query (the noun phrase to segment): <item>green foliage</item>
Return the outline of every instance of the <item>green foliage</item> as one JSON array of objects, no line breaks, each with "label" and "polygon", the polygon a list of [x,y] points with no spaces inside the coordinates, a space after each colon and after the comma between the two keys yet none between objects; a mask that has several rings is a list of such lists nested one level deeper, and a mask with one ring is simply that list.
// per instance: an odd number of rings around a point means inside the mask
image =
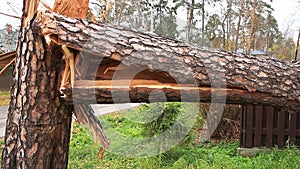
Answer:
[{"label": "green foliage", "polygon": [[205,27],[206,31],[205,33],[207,37],[210,41],[214,40],[217,36],[218,32],[220,35],[221,30],[218,29],[221,24],[222,24],[220,20],[220,17],[216,14],[214,14],[210,16],[207,24]]},{"label": "green foliage", "polygon": [[157,34],[170,38],[176,39],[179,35],[179,31],[177,30],[176,17],[174,16],[163,16],[163,15],[159,17],[160,22],[156,24],[157,26],[155,28],[154,32]]},{"label": "green foliage", "polygon": [[[199,113],[198,106],[192,103],[186,103],[175,102],[171,103],[157,103],[149,105],[143,105],[147,109],[143,111],[141,116],[144,118],[142,126],[143,131],[142,132],[142,137],[155,137],[159,135],[164,132],[167,132],[176,137],[181,135],[184,133],[189,133],[182,142],[189,143],[194,141],[197,134],[194,129],[191,129],[192,126],[198,127],[203,126],[204,122],[203,118],[201,118]],[[185,120],[190,117],[184,115],[192,116],[193,120]],[[163,144],[168,144],[167,140],[165,140]],[[171,131],[169,129],[172,127]],[[166,138],[171,139],[173,138]]]},{"label": "green foliage", "polygon": [[[2,151],[4,147],[4,140],[2,139],[0,139],[0,147]],[[0,163],[2,163],[2,158],[0,158]],[[1,157],[2,157],[2,156],[1,155]]]},{"label": "green foliage", "polygon": [[[154,114],[160,114],[157,118],[152,121],[148,123],[144,124],[143,129],[144,136],[148,137],[152,137],[153,136],[158,135],[170,128],[173,125],[177,118],[181,110],[181,103],[156,103],[151,105],[149,110],[147,112],[148,116]],[[147,115],[146,118],[148,118]]]},{"label": "green foliage", "polygon": [[93,140],[91,132],[88,128],[88,127],[82,125],[76,124],[74,124],[73,127],[72,134],[72,138],[70,142],[69,166],[69,168],[79,169],[80,168],[95,168],[100,161],[100,160],[96,158],[97,152],[100,148],[100,146],[96,145]]},{"label": "green foliage", "polygon": [[105,120],[104,124],[117,131],[124,135],[129,135],[133,137],[139,137],[141,132],[141,127],[139,123],[134,122],[118,113],[114,114],[108,115],[105,115]]},{"label": "green foliage", "polygon": [[[255,157],[243,157],[237,154],[237,149],[239,145],[237,142],[227,142],[225,141],[217,143],[195,144],[184,142],[172,148],[163,154],[151,157],[143,158],[130,158],[119,155],[116,155],[110,152],[106,152],[104,159],[97,158],[97,153],[101,146],[102,145],[95,144],[92,138],[91,132],[89,128],[78,124],[73,125],[71,144],[70,142],[69,168],[75,169],[90,168],[101,168],[124,169],[130,168],[135,169],[199,169],[206,168],[210,169],[223,168],[235,169],[254,168],[260,168],[264,169],[273,168],[277,169],[286,168],[291,168],[295,169],[300,168],[300,150],[293,147],[283,150],[275,149],[268,154],[261,152]],[[108,115],[105,115],[106,125],[111,125],[116,131],[137,137],[142,137],[144,129],[140,123],[144,124],[148,123],[149,119],[137,118],[138,115],[142,112],[155,112],[154,110],[159,111],[154,116],[150,116],[150,120],[154,119],[157,117],[161,117],[165,109],[175,113],[182,108],[177,103],[173,104],[167,104],[164,108],[161,104],[155,105],[144,105],[130,111]],[[200,116],[196,125],[202,125],[198,123],[203,123],[203,120]],[[190,136],[195,133],[190,132]],[[114,141],[118,141],[117,137]],[[166,123],[169,125],[172,123]],[[161,132],[161,130],[156,131]]]},{"label": "green foliage", "polygon": [[287,39],[282,39],[278,41],[274,44],[270,50],[271,55],[278,58],[288,60],[290,60],[294,59],[295,48],[296,48],[295,44],[292,37]]}]

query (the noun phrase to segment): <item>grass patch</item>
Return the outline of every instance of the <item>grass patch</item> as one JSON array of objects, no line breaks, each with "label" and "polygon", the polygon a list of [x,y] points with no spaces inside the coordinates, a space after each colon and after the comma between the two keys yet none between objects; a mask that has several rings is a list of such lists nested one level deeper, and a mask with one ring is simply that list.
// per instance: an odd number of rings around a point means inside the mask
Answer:
[{"label": "grass patch", "polygon": [[69,168],[75,169],[90,168],[100,168],[125,169],[129,168],[140,169],[204,169],[232,168],[233,169],[256,168],[268,169],[271,168],[279,169],[286,168],[291,168],[295,169],[300,168],[300,154],[299,149],[293,148],[282,150],[275,149],[269,154],[261,152],[255,157],[250,158],[241,156],[237,154],[237,149],[239,145],[237,142],[227,142],[187,145],[188,144],[179,145],[160,155],[146,158],[130,158],[106,152],[104,159],[96,158],[97,152],[101,146],[94,143],[89,129],[81,125],[75,124],[71,141],[70,150],[70,155]]},{"label": "grass patch", "polygon": [[[216,143],[196,144],[192,142],[184,142],[159,155],[145,158],[130,158],[108,152],[105,153],[105,159],[97,158],[98,151],[101,147],[101,145],[94,142],[91,131],[88,127],[74,122],[72,132],[72,137],[70,143],[69,163],[68,167],[72,169],[104,169],[108,168],[115,169],[203,169],[217,169],[221,168],[236,169],[252,168],[256,169],[270,169],[268,168],[280,169],[287,168],[300,169],[300,150],[294,147],[283,150],[275,149],[268,154],[261,152],[255,158],[243,157],[237,154],[238,142],[225,141]],[[143,127],[130,119],[131,116],[125,113],[118,113],[104,116],[106,123],[105,125],[109,125],[114,129],[121,133],[135,137],[142,137]],[[136,111],[144,110],[146,107],[138,108],[133,110]],[[3,138],[0,141],[0,147],[3,147]],[[113,141],[119,141],[116,137]]]},{"label": "grass patch", "polygon": [[0,163],[2,163],[2,151],[4,147],[4,139],[0,139],[0,146],[1,150],[0,159]]},{"label": "grass patch", "polygon": [[0,106],[4,106],[9,105],[10,99],[10,95],[9,91],[0,91]]},{"label": "grass patch", "polygon": [[[238,142],[227,142],[225,141],[217,143],[195,144],[192,142],[184,142],[159,155],[145,158],[130,158],[108,152],[105,153],[104,159],[96,158],[98,150],[100,149],[101,145],[94,143],[91,132],[87,127],[77,124],[75,124],[73,129],[70,147],[70,153],[69,168],[75,169],[88,168],[100,168],[125,169],[129,168],[136,169],[204,169],[230,168],[228,169],[261,168],[273,168],[277,169],[286,168],[300,168],[300,154],[299,149],[293,147],[283,150],[274,149],[271,153],[267,154],[262,152],[255,157],[243,157],[237,154]],[[115,114],[103,116],[106,122],[106,125],[110,125],[115,130],[126,135],[130,135],[133,137],[143,137],[143,127],[130,119],[133,117],[125,113],[117,113]],[[133,114],[145,109],[145,107],[134,109]],[[119,141],[118,137],[111,141]]]}]

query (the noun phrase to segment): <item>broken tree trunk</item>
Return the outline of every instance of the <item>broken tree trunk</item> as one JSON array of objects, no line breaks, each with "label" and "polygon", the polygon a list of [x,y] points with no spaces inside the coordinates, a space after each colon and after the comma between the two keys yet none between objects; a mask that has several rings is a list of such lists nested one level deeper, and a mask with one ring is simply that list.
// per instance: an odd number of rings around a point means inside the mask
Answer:
[{"label": "broken tree trunk", "polygon": [[[6,129],[5,144],[2,157],[2,168],[67,168],[71,120],[71,114],[74,109],[72,105],[65,105],[61,97],[60,88],[62,83],[62,79],[72,79],[72,72],[70,77],[65,77],[70,72],[63,72],[63,70],[68,71],[67,65],[71,66],[72,59],[68,58],[69,63],[65,64],[64,59],[74,54],[64,46],[58,46],[48,41],[47,37],[36,34],[32,27],[34,20],[33,20],[39,1],[35,0],[34,1],[24,0],[24,5],[22,21],[22,36],[19,40],[18,51],[13,53],[4,55],[0,59],[3,62],[9,59],[17,53],[15,70],[14,74],[15,78],[12,90],[11,102]],[[109,144],[103,132],[101,124],[95,116],[90,105],[81,105],[75,105],[77,119],[90,126],[96,138],[100,140],[103,146],[103,150],[107,148]],[[53,11],[73,17],[87,18],[88,10],[88,0],[81,1],[75,0],[70,1],[62,0],[56,0]]]},{"label": "broken tree trunk", "polygon": [[[74,104],[74,112],[76,117],[79,122],[84,124],[90,127],[92,131],[93,135],[96,140],[101,142],[102,146],[99,152],[102,152],[102,158],[104,155],[104,151],[109,147],[109,142],[106,137],[103,130],[101,123],[95,115],[91,105],[87,104]],[[73,1],[65,0],[56,0],[54,6],[53,11],[64,15],[71,18],[88,18],[88,14],[92,15],[89,11],[89,0],[71,0]],[[66,61],[65,69],[61,81],[61,88],[64,88],[65,84],[69,81],[70,86],[73,87],[74,83],[74,56],[76,52],[70,51],[64,44],[62,47]]]},{"label": "broken tree trunk", "polygon": [[[104,58],[109,58],[113,61],[121,63],[123,66],[134,67],[142,67],[153,72],[166,72],[176,80],[177,84],[161,84],[157,86],[142,85],[144,82],[127,86],[122,89],[122,82],[117,85],[101,85],[101,81],[94,83],[91,87],[88,82],[75,83],[75,88],[63,90],[67,97],[66,99],[71,102],[75,99],[80,102],[91,101],[91,93],[95,98],[98,103],[126,102],[130,101],[139,102],[149,101],[147,98],[153,89],[161,90],[166,93],[167,100],[172,101],[180,101],[180,92],[186,92],[191,95],[200,92],[199,97],[204,102],[211,101],[211,96],[222,97],[226,97],[227,103],[231,103],[242,104],[247,103],[262,104],[286,107],[293,109],[299,109],[300,80],[299,76],[300,64],[288,62],[270,57],[264,57],[264,58],[233,54],[221,51],[197,47],[148,33],[144,33],[126,29],[106,24],[96,23],[81,19],[72,19],[56,14],[47,12],[45,13],[39,13],[35,21],[36,32],[43,36],[50,36],[53,42],[59,45],[65,45],[76,50],[90,54],[93,62],[101,61]],[[115,93],[122,92],[129,93],[130,100],[116,99],[115,101],[112,95],[112,89]],[[195,79],[197,86],[189,85],[192,84]],[[180,85],[179,88],[174,88],[174,85]],[[116,79],[111,79],[111,84]],[[94,63],[88,63],[89,67]],[[183,84],[188,87],[180,87]],[[191,75],[193,78],[186,78]],[[122,97],[122,93],[118,96]]]},{"label": "broken tree trunk", "polygon": [[64,64],[61,51],[57,45],[51,45],[47,44],[45,38],[34,33],[31,26],[34,20],[32,19],[37,8],[37,0],[24,0],[24,4],[21,31],[17,53],[14,72],[13,85],[11,91],[11,99],[6,128],[4,147],[2,154],[2,168],[9,169],[43,168],[47,169],[54,168],[67,168],[70,135],[72,107],[64,104],[60,96],[59,87],[59,77]]}]

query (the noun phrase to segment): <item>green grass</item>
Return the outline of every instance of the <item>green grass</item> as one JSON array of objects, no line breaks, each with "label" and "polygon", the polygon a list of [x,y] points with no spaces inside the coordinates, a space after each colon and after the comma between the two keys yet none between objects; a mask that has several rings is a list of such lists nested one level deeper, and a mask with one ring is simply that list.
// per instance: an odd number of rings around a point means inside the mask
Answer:
[{"label": "green grass", "polygon": [[10,95],[9,91],[0,91],[0,106],[5,106],[9,104],[10,100]]},{"label": "green grass", "polygon": [[[239,145],[237,142],[225,141],[217,143],[195,144],[191,141],[181,143],[163,154],[146,158],[130,158],[108,152],[105,153],[104,159],[97,157],[98,150],[102,147],[94,142],[91,131],[88,127],[75,123],[73,123],[72,136],[70,143],[69,166],[70,169],[203,169],[249,169],[296,169],[300,168],[300,153],[299,149],[293,147],[283,150],[275,149],[268,154],[261,152],[255,157],[243,157],[237,154],[237,149]],[[142,131],[143,133],[142,126],[132,122],[127,114],[121,113],[123,114],[115,113],[117,114],[107,115],[103,118],[107,121],[105,125],[110,125],[111,127],[119,132],[139,138]],[[0,140],[0,146],[3,147],[3,140]],[[139,107],[133,111],[139,111]],[[119,141],[116,137],[113,141]]]},{"label": "green grass", "polygon": [[[240,145],[236,142],[227,142],[200,144],[195,144],[192,142],[184,142],[181,144],[174,147],[163,154],[146,158],[130,158],[108,152],[105,153],[104,159],[97,158],[97,152],[102,146],[98,144],[95,144],[90,130],[86,127],[81,125],[75,124],[73,129],[73,133],[71,141],[70,150],[69,168],[73,169],[92,168],[100,168],[125,169],[129,168],[136,169],[204,169],[212,169],[227,168],[231,169],[258,168],[267,169],[271,168],[280,169],[292,168],[295,169],[300,168],[300,153],[298,149],[292,148],[281,150],[275,149],[268,154],[261,152],[255,158],[243,157],[237,154],[237,149]],[[139,137],[143,131],[141,126],[128,119],[128,114],[121,114],[117,113],[110,115],[106,115],[104,119],[110,124],[110,126],[119,132],[136,137]],[[119,141],[116,137],[113,141]]]}]

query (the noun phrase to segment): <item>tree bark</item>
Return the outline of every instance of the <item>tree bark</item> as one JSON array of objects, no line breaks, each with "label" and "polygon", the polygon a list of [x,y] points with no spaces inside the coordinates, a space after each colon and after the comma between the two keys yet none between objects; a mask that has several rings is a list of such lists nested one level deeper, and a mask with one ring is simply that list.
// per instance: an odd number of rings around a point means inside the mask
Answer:
[{"label": "tree bark", "polygon": [[[300,80],[299,76],[300,66],[299,64],[281,60],[272,57],[256,58],[251,56],[231,54],[226,52],[197,47],[151,34],[147,34],[109,25],[90,22],[84,20],[70,19],[57,14],[47,13],[40,13],[35,22],[36,31],[43,36],[49,35],[54,43],[61,45],[65,45],[76,50],[83,51],[97,55],[92,59],[99,60],[106,57],[128,66],[134,66],[138,65],[146,67],[152,71],[159,71],[166,70],[176,78],[180,84],[189,84],[191,79],[185,79],[190,74],[192,74],[199,87],[207,87],[221,89],[231,89],[242,90],[241,97],[245,97],[240,101],[241,105],[247,99],[251,102],[256,104],[265,103],[278,106],[286,106],[293,109],[299,109]],[[237,93],[228,92],[230,94],[236,95]],[[243,95],[242,92],[247,92],[247,95]],[[230,103],[230,97],[226,99]],[[104,87],[98,86],[99,90]],[[236,98],[232,97],[233,101]]]},{"label": "tree bark", "polygon": [[191,33],[194,17],[195,1],[196,0],[191,0],[193,1],[189,4],[188,2],[187,13],[187,19],[186,34],[186,43],[190,43],[191,39]]},{"label": "tree bark", "polygon": [[35,33],[32,29],[32,25],[35,11],[37,7],[37,1],[24,0],[24,4],[21,31],[17,53],[14,74],[13,84],[11,92],[11,99],[6,128],[4,147],[2,154],[2,168],[12,169],[19,168],[25,169],[38,168],[52,169],[53,168],[67,168],[69,145],[71,121],[71,115],[72,107],[65,105],[60,97],[59,86],[59,79],[60,73],[64,65],[62,58],[62,51],[55,45],[48,45],[44,38]]},{"label": "tree bark", "polygon": [[257,0],[253,0],[252,10],[250,11],[251,15],[251,23],[250,32],[249,39],[250,37],[249,44],[248,54],[251,55],[251,49],[255,50],[255,44],[254,46],[255,38],[255,30],[256,14]]},{"label": "tree bark", "polygon": [[205,30],[205,4],[204,0],[202,0],[202,9],[201,7],[202,11],[202,14],[201,12],[202,16],[202,26],[201,31],[202,29],[201,42],[203,46],[204,44],[204,38],[205,32],[204,34]]},{"label": "tree bark", "polygon": [[238,18],[237,28],[236,32],[236,36],[234,50],[236,54],[237,52],[239,47],[238,42],[239,44],[239,39],[240,35],[239,37],[240,31],[241,20],[242,18],[241,13],[240,11]]}]

